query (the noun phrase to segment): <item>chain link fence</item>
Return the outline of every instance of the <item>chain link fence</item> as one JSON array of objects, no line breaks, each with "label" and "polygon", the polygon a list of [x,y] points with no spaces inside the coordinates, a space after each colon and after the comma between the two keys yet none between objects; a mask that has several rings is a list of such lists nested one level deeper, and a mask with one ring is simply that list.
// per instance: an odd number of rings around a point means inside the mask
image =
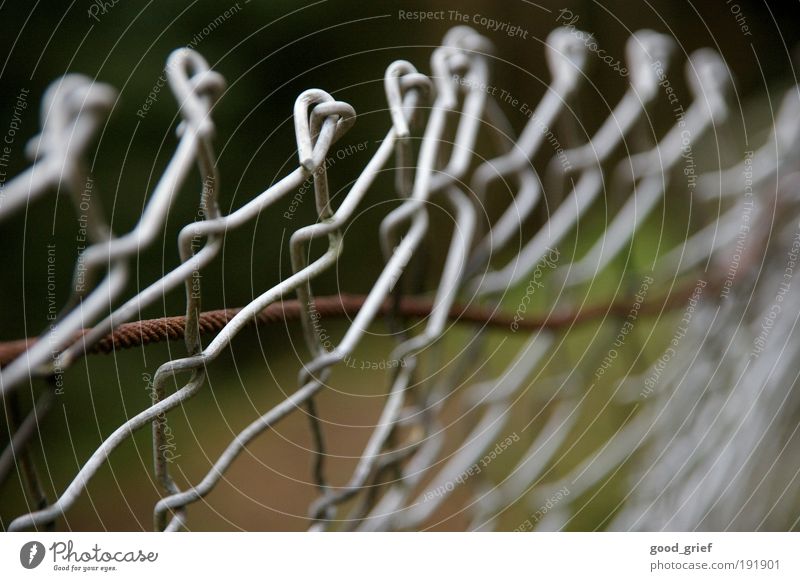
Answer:
[{"label": "chain link fence", "polygon": [[[0,381],[9,440],[0,458],[0,484],[16,476],[26,481],[31,508],[6,523],[8,530],[45,529],[67,514],[113,453],[143,427],[152,430],[153,473],[162,493],[151,514],[155,530],[191,528],[191,508],[217,488],[250,444],[290,416],[306,417],[316,498],[307,509],[309,530],[422,530],[439,523],[445,510],[470,530],[568,530],[597,496],[613,500],[595,528],[613,530],[794,529],[798,520],[797,399],[800,348],[795,329],[800,300],[793,278],[800,248],[797,203],[800,94],[795,86],[786,93],[764,144],[730,166],[703,167],[702,139],[721,133],[732,115],[732,75],[718,52],[703,48],[681,63],[671,37],[645,29],[631,35],[625,47],[625,92],[608,117],[582,145],[570,145],[560,131],[597,55],[583,32],[568,24],[551,32],[543,49],[551,79],[535,106],[496,88],[490,79],[495,50],[488,39],[467,26],[454,27],[431,53],[430,76],[409,61],[391,62],[384,76],[388,129],[356,179],[339,192],[328,186],[338,152],[347,157],[347,133],[357,118],[354,107],[317,88],[302,92],[294,107],[297,166],[227,215],[220,208],[214,118],[225,81],[194,48],[179,48],[167,60],[165,79],[178,104],[177,145],[133,229],[115,234],[98,199],[87,156],[117,97],[112,87],[74,73],[55,81],[42,97],[42,132],[27,147],[34,164],[0,189],[0,221],[8,220],[52,192],[69,196],[87,243],[75,263],[71,292],[38,337],[0,344]],[[175,477],[171,418],[195,395],[209,389],[207,373],[249,325],[278,325],[298,321],[310,356],[298,367],[296,384],[279,386],[285,397],[235,434],[203,475]],[[151,405],[134,411],[91,452],[78,451],[79,470],[55,499],[44,493],[31,451],[69,369],[91,354],[180,339],[186,351],[157,367],[150,380]],[[270,213],[284,213],[307,192],[313,192],[317,220],[295,228],[288,245],[291,272],[235,310],[202,311],[203,270],[218,257],[228,235]],[[319,395],[348,388],[337,383],[342,368],[377,371],[386,386],[380,412],[343,482],[330,476],[331,443]],[[379,176],[392,173],[396,202],[383,216],[377,237],[386,263],[365,294],[314,295],[314,281],[356,257],[361,243],[346,235]],[[195,220],[182,227],[177,243],[181,263],[131,296],[124,294],[140,252],[163,241],[164,227],[177,196],[189,186],[199,199]],[[658,102],[670,103],[673,127],[650,144],[631,138]],[[681,194],[697,211],[677,243],[664,236],[674,211],[668,198]],[[147,307],[181,291],[186,295],[184,315],[139,321]],[[393,344],[379,360],[365,360],[362,349],[378,326]],[[683,65],[692,101],[683,105],[671,85]],[[518,137],[504,111],[509,104],[528,118]],[[27,410],[17,397],[22,390],[36,393]],[[340,318],[347,322],[341,334],[328,330]],[[621,421],[609,423],[605,413],[613,408]],[[644,258],[638,245],[658,248]],[[652,235],[660,209],[662,231]],[[510,511],[520,524],[509,528]],[[121,376],[123,386],[139,380]]]}]

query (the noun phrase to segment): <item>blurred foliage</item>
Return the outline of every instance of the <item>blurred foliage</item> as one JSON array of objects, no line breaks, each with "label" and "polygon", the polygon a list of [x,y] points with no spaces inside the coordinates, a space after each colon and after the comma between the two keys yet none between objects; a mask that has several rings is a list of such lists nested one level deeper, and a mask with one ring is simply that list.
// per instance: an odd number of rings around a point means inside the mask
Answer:
[{"label": "blurred foliage", "polygon": [[[360,117],[339,146],[367,142],[368,150],[336,162],[329,179],[338,197],[350,186],[390,125],[383,92],[383,71],[390,62],[402,57],[429,74],[429,56],[453,21],[410,22],[397,19],[397,10],[454,10],[518,23],[530,32],[527,41],[480,29],[495,42],[494,83],[533,106],[549,81],[541,46],[560,8],[569,8],[609,53],[622,57],[629,32],[645,27],[674,34],[684,55],[704,45],[720,49],[736,76],[738,102],[763,101],[790,78],[789,53],[798,37],[796,4],[739,0],[753,35],[745,37],[724,2],[638,1],[633,0],[538,2],[553,11],[548,13],[523,0],[442,2],[269,1],[118,2],[103,13],[85,0],[66,5],[38,1],[0,4],[2,54],[0,130],[10,118],[16,93],[30,89],[29,107],[13,147],[10,175],[27,167],[23,143],[39,130],[38,105],[46,85],[66,72],[80,72],[119,89],[119,100],[99,140],[92,163],[99,195],[117,233],[131,230],[176,145],[177,106],[166,87],[143,119],[137,113],[156,84],[170,50],[190,43],[228,80],[228,89],[214,111],[222,185],[221,205],[225,213],[244,204],[297,166],[291,113],[295,97],[306,88],[319,87],[352,104]],[[294,387],[297,362],[307,357],[296,328],[247,330],[211,372],[208,390],[169,417],[180,446],[182,479],[194,483],[236,431]],[[178,343],[86,360],[66,375],[68,390],[45,424],[46,458],[37,443],[49,496],[62,490],[90,450],[124,418],[148,403],[143,372],[152,374],[161,362],[184,353]],[[314,496],[308,481],[305,418],[297,417],[257,441],[233,470],[227,483],[192,511],[191,525],[200,528],[302,528],[306,503]],[[46,326],[46,244],[57,244],[57,296],[66,297],[75,256],[76,221],[68,200],[50,194],[2,225],[3,283],[0,288],[0,340],[38,334]],[[291,221],[284,218],[288,198],[247,227],[228,236],[222,253],[203,275],[205,308],[241,306],[290,272],[287,244],[291,231],[314,220],[313,203],[302,203]],[[123,445],[68,518],[68,527],[150,528],[149,522],[135,520],[148,513],[158,491],[150,475],[149,435],[145,429],[136,435],[136,446]],[[337,269],[315,281],[316,293],[367,292],[382,265],[376,226],[396,202],[391,174],[380,177],[345,240],[345,254]],[[336,404],[336,394],[325,393],[319,407],[335,425],[328,434],[336,455],[350,456],[361,448],[380,405],[385,377],[341,368],[334,375],[364,406]],[[560,128],[566,144],[582,142],[596,128],[626,88],[617,74],[595,62],[584,90],[574,106],[576,119]],[[168,219],[163,241],[137,256],[130,293],[178,263],[176,232],[196,215],[200,184],[197,178],[182,191]],[[663,227],[664,211],[637,241],[634,263],[647,264],[664,234],[680,240],[688,217],[687,204],[677,200],[669,211],[675,231]],[[439,216],[430,236],[425,271],[431,289],[448,239],[446,221]],[[25,505],[18,482],[3,490],[0,511],[4,524]],[[663,102],[637,138],[649,143],[673,122]],[[141,315],[145,317],[179,314],[185,301],[179,289]],[[593,296],[601,298],[619,292],[624,263],[596,282]],[[575,527],[593,527],[615,493],[602,494]],[[618,417],[611,415],[595,427],[598,433],[576,448],[576,456],[616,429]],[[570,339],[565,352],[581,353],[596,330],[584,329]],[[731,130],[732,157],[740,156],[745,127],[739,118]],[[670,75],[684,103],[688,103],[681,59]],[[363,358],[389,349],[389,340],[379,338],[364,345]],[[334,479],[343,479],[354,459],[342,457],[333,463]],[[504,107],[518,132],[528,119],[517,109]],[[589,233],[603,227],[607,216],[599,213],[585,223]],[[552,376],[567,370],[573,363],[566,358],[552,364]],[[285,516],[266,506],[288,506],[298,517]],[[501,370],[505,355],[491,361],[494,371]],[[458,346],[458,332],[448,339],[448,350]],[[637,280],[623,281],[622,289],[636,288]],[[459,528],[464,523],[454,519],[441,526]],[[575,246],[583,249],[589,237],[582,237]],[[341,323],[331,323],[331,329],[341,333]]]}]

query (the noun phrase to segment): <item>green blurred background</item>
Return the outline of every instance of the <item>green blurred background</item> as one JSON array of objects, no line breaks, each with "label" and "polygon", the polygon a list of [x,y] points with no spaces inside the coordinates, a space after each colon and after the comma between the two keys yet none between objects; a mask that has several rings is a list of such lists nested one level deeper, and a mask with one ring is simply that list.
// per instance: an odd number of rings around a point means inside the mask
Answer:
[{"label": "green blurred background", "polygon": [[[355,106],[359,120],[339,146],[368,142],[367,150],[337,162],[329,180],[338,196],[352,183],[390,125],[383,90],[383,73],[389,62],[402,57],[430,74],[429,56],[453,21],[412,22],[398,19],[398,10],[456,10],[519,24],[530,32],[526,41],[476,27],[497,45],[493,83],[535,105],[549,80],[541,46],[562,7],[580,15],[579,27],[594,33],[603,48],[622,59],[629,32],[648,27],[675,35],[681,52],[669,76],[685,104],[689,102],[682,71],[686,53],[708,45],[721,51],[736,77],[735,103],[749,114],[735,115],[728,135],[708,141],[705,163],[713,165],[719,150],[734,158],[768,129],[768,101],[792,82],[791,51],[799,35],[797,3],[737,2],[752,34],[744,37],[729,3],[680,1],[526,2],[522,0],[442,2],[209,2],[118,2],[101,10],[93,3],[0,3],[2,53],[0,129],[10,120],[16,94],[28,88],[30,104],[12,148],[11,175],[27,167],[23,144],[39,130],[39,101],[48,82],[68,72],[80,72],[117,88],[120,95],[91,161],[97,190],[116,234],[131,230],[175,147],[176,103],[166,87],[144,119],[136,115],[158,79],[170,50],[191,43],[229,83],[215,111],[223,213],[239,207],[297,166],[291,113],[295,97],[306,88],[318,87]],[[197,481],[237,431],[294,388],[298,364],[308,358],[297,325],[246,330],[209,370],[208,389],[169,417],[177,444],[179,485]],[[66,387],[32,447],[49,498],[60,492],[105,434],[148,403],[147,380],[162,362],[185,353],[180,342],[80,360],[65,376]],[[190,510],[191,529],[301,530],[312,490],[306,421],[298,414],[252,444],[214,493]],[[46,327],[47,244],[56,244],[57,296],[66,298],[74,261],[77,224],[69,201],[49,194],[2,225],[3,282],[0,286],[0,341],[35,335]],[[290,273],[286,243],[296,227],[315,221],[313,203],[301,203],[292,220],[285,219],[288,199],[226,239],[223,252],[202,275],[205,309],[241,306]],[[150,529],[150,507],[159,494],[152,476],[148,430],[118,450],[59,528],[125,530]],[[379,412],[387,381],[382,372],[341,368],[331,380],[343,392],[325,391],[319,403],[332,453],[332,481],[343,483]],[[380,176],[345,239],[345,253],[337,268],[314,282],[316,294],[368,292],[382,264],[376,227],[395,202],[391,173]],[[194,175],[169,214],[162,241],[137,256],[128,296],[178,263],[176,233],[196,215],[200,182]],[[627,87],[611,69],[595,61],[575,108],[577,118],[559,127],[564,144],[580,144],[599,124]],[[668,226],[661,215],[643,236],[633,263],[644,264],[661,234],[679,241],[689,219],[683,201],[671,208]],[[448,238],[446,217],[435,215],[423,268],[432,291]],[[605,415],[558,470],[565,470],[617,428],[626,408]],[[574,334],[544,376],[557,376],[571,368],[570,352],[579,354],[596,339],[594,326]],[[595,498],[573,527],[595,528],[620,496],[611,485]],[[0,491],[2,527],[27,507],[20,478],[15,478]],[[142,314],[143,318],[180,314],[185,305],[181,288]],[[490,340],[506,344],[483,373],[501,370],[523,338],[497,333]],[[662,102],[640,137],[644,143],[663,132],[673,120]],[[375,337],[359,348],[360,359],[381,359],[393,342]],[[617,289],[623,264],[596,288],[594,300]],[[466,523],[446,505],[437,528],[461,529]],[[455,351],[467,330],[454,330],[441,349]],[[448,434],[452,444],[470,428],[470,421],[460,421]],[[518,132],[528,120],[513,107],[505,109]],[[504,525],[513,529],[525,512],[509,510]],[[541,393],[518,410],[523,418],[540,402]],[[500,473],[516,459],[515,451],[492,468]],[[344,328],[342,322],[326,321],[326,326],[337,338]],[[22,397],[26,406],[42,384],[34,383]],[[623,285],[636,290],[635,268]],[[643,338],[651,331],[645,322],[635,332]],[[539,296],[541,308],[555,297]],[[656,357],[659,343],[647,346]],[[607,218],[599,213],[595,230]]]}]

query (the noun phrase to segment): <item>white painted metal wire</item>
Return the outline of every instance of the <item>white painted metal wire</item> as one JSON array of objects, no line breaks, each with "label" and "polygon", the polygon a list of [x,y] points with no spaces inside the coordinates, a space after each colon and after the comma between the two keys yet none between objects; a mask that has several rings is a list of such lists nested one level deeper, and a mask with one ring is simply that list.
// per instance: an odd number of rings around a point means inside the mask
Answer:
[{"label": "white painted metal wire", "polygon": [[[605,487],[621,487],[620,498],[598,529],[789,529],[797,526],[797,383],[800,348],[795,329],[800,298],[792,280],[800,246],[797,206],[800,93],[789,90],[765,144],[734,167],[702,172],[694,161],[703,135],[723,127],[730,115],[731,73],[717,52],[704,48],[685,62],[692,103],[675,109],[674,126],[648,149],[634,150],[627,138],[660,98],[679,65],[670,37],[647,30],[634,33],[627,43],[628,89],[601,127],[583,145],[561,148],[556,127],[587,78],[587,46],[572,29],[559,28],[548,37],[545,53],[552,80],[518,138],[489,86],[493,45],[472,29],[457,26],[432,53],[430,78],[408,61],[393,62],[385,72],[385,90],[391,125],[373,156],[334,207],[329,191],[326,158],[357,118],[353,107],[316,88],[301,93],[294,108],[298,167],[227,216],[217,206],[219,174],[214,149],[214,106],[225,82],[196,51],[181,48],[170,56],[165,71],[183,119],[172,159],[156,185],[136,227],[116,236],[96,203],[87,219],[91,245],[78,257],[72,295],[49,331],[0,371],[0,388],[5,399],[32,381],[60,374],[106,335],[179,286],[186,290],[185,356],[164,362],[154,374],[153,401],[108,435],[55,500],[10,522],[10,531],[46,527],[71,508],[109,456],[138,429],[152,425],[154,469],[164,493],[153,509],[156,530],[176,530],[188,526],[192,505],[213,491],[247,445],[291,414],[307,414],[316,458],[312,474],[319,493],[307,516],[310,530],[420,530],[449,502],[472,530],[502,529],[502,516],[516,506],[520,530],[565,529]],[[205,387],[207,370],[264,308],[295,296],[300,304],[303,335],[310,354],[288,396],[235,435],[205,475],[185,490],[177,486],[164,453],[168,415]],[[217,257],[227,233],[255,219],[312,180],[318,221],[295,230],[290,241],[291,274],[247,304],[205,345],[200,338],[200,272]],[[50,192],[67,190],[78,207],[88,176],[85,158],[97,130],[117,97],[111,88],[76,74],[55,81],[43,98],[41,136],[32,142],[33,166],[1,189],[0,221]],[[395,338],[382,411],[346,482],[331,483],[316,396],[331,385],[334,370],[352,358],[389,300],[387,323]],[[312,282],[348,256],[345,232],[379,174],[393,170],[399,205],[385,215],[379,230],[385,265],[342,337],[330,344],[320,336]],[[647,219],[676,187],[704,208],[705,221],[693,225],[682,244],[628,268],[628,289],[619,284],[606,308],[594,309],[595,334],[563,374],[552,375],[550,365],[591,308],[575,297],[628,256]],[[198,184],[200,220],[184,226],[178,240],[181,264],[133,296],[123,296],[132,257],[157,240],[179,191],[188,183]],[[405,271],[434,247],[448,248],[428,315],[413,331],[405,330],[399,305],[420,289]],[[623,348],[641,365],[620,372],[603,407],[618,407],[625,421],[578,459],[573,451],[600,415],[595,394]],[[0,482],[22,467],[25,449],[52,401],[52,390],[44,385],[29,415],[18,425],[0,459]],[[460,322],[451,315],[457,304],[481,305],[487,312],[507,312],[514,301],[520,306],[500,341],[487,324]],[[448,235],[431,235],[431,208],[442,206],[454,222]],[[517,350],[503,370],[491,371],[480,363],[492,353]],[[601,211],[603,193],[609,218],[598,233],[580,230],[585,220]],[[639,346],[632,331],[651,316],[663,320]],[[455,445],[445,437],[453,414],[469,426]],[[547,298],[537,328],[525,324],[541,294]],[[574,232],[587,249],[567,255],[565,239]],[[308,246],[317,239],[328,239],[326,252],[311,260]],[[548,218],[529,236],[530,217],[543,206]],[[544,153],[552,157],[542,181],[532,161]],[[452,355],[441,346],[447,335],[464,338]],[[502,211],[486,210],[499,205],[498,185],[511,193]],[[665,297],[659,309],[644,313],[654,296]],[[484,146],[495,148],[488,159],[477,153]],[[571,469],[554,471],[568,456]]]}]

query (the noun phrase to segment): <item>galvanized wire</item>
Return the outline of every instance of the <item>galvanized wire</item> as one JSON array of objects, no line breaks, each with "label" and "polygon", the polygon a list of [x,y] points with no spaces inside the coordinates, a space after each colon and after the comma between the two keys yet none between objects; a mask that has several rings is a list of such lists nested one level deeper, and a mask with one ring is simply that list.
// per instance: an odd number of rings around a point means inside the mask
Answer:
[{"label": "galvanized wire", "polygon": [[[164,494],[154,507],[154,528],[171,531],[189,526],[189,506],[210,494],[247,445],[293,413],[307,415],[314,453],[313,479],[319,495],[308,510],[310,529],[416,530],[430,525],[460,483],[468,496],[461,509],[474,531],[501,528],[502,513],[518,501],[532,512],[558,498],[529,528],[564,529],[620,470],[631,485],[616,514],[598,526],[619,529],[745,528],[753,525],[791,527],[775,510],[797,486],[795,465],[777,463],[795,446],[792,413],[798,404],[782,386],[796,382],[799,350],[792,316],[774,320],[769,340],[782,347],[776,357],[754,357],[754,342],[777,304],[791,314],[800,309],[796,288],[777,295],[769,282],[780,278],[797,235],[794,224],[769,222],[776,210],[767,203],[770,188],[779,186],[781,217],[797,215],[798,87],[788,91],[768,139],[748,160],[724,170],[697,175],[692,192],[702,202],[722,208],[637,276],[661,282],[704,277],[689,297],[694,319],[670,357],[685,363],[659,371],[657,388],[643,397],[631,392],[656,371],[663,355],[638,376],[627,373],[614,390],[612,405],[634,405],[627,422],[572,469],[554,478],[553,468],[587,433],[580,420],[594,386],[583,373],[599,358],[584,354],[564,376],[548,377],[544,370],[581,319],[582,304],[560,328],[533,330],[502,371],[491,374],[480,365],[503,347],[491,346],[486,325],[477,325],[444,370],[423,374],[424,362],[443,357],[448,319],[457,300],[467,299],[494,311],[545,266],[548,280],[561,292],[588,283],[609,269],[674,184],[674,174],[703,134],[718,130],[726,122],[732,78],[720,56],[706,48],[691,55],[685,66],[693,102],[649,151],[629,152],[626,137],[647,114],[675,57],[672,38],[645,29],[632,35],[625,49],[631,74],[626,92],[599,129],[583,144],[553,156],[546,171],[570,186],[563,200],[551,179],[545,189],[533,164],[559,120],[569,109],[586,75],[587,48],[580,35],[567,28],[555,29],[544,45],[552,80],[518,139],[500,105],[488,91],[494,49],[487,39],[468,27],[456,27],[432,53],[430,79],[405,60],[390,64],[383,79],[392,128],[336,208],[331,205],[325,156],[356,120],[353,107],[316,88],[301,93],[293,110],[299,166],[237,210],[223,216],[216,205],[219,182],[211,114],[225,82],[196,52],[184,48],[169,57],[166,73],[183,115],[175,152],[133,231],[116,238],[95,204],[89,217],[92,245],[79,259],[91,282],[88,292],[76,285],[53,329],[0,371],[0,393],[9,399],[24,382],[61,372],[112,331],[179,285],[187,287],[183,337],[188,355],[161,364],[154,376],[153,402],[106,436],[55,502],[12,521],[9,530],[47,526],[71,508],[112,452],[137,430],[151,423],[155,474]],[[182,491],[172,477],[164,449],[167,413],[197,394],[206,382],[206,369],[264,309],[296,293],[304,340],[312,358],[299,369],[297,389],[237,434],[198,483]],[[292,273],[233,314],[206,347],[200,341],[200,295],[191,287],[197,274],[216,258],[227,232],[247,224],[310,179],[314,183],[317,218],[293,233],[290,242]],[[43,134],[33,142],[35,164],[2,190],[0,221],[52,189],[67,188],[77,203],[88,176],[83,159],[116,98],[113,89],[73,74],[55,83],[43,99]],[[329,384],[334,368],[352,356],[386,303],[396,343],[387,359],[403,363],[390,373],[384,406],[350,476],[341,485],[329,481],[324,432],[315,396]],[[381,221],[379,236],[386,263],[338,343],[328,351],[315,326],[313,281],[344,256],[343,234],[376,179],[393,159],[398,206]],[[181,263],[119,306],[131,257],[155,241],[193,164],[197,164],[202,182],[200,220],[184,227],[177,238]],[[407,272],[412,260],[445,237],[430,237],[430,212],[441,197],[454,224],[425,325],[415,334],[402,329],[398,306],[406,293],[417,291]],[[628,196],[583,256],[562,263],[558,246],[593,209],[609,181]],[[533,398],[536,409],[520,431],[535,426],[515,464],[498,482],[474,467],[516,426],[514,411]],[[18,463],[53,399],[46,389],[15,430],[0,458],[0,484]],[[740,249],[743,216],[755,224],[734,296],[721,297],[725,267]],[[497,257],[510,249],[543,197],[554,210],[512,258],[496,269]],[[447,449],[444,409],[452,398],[460,405],[459,420],[470,425],[456,449]],[[489,228],[479,218],[498,184],[513,193]],[[609,310],[597,309],[596,343],[620,321]],[[493,158],[485,161],[476,154],[482,134],[495,137]],[[310,243],[327,237],[328,247],[321,257],[309,260]],[[742,174],[748,172],[751,195],[742,199]],[[626,152],[613,170],[614,154],[624,143]],[[411,129],[428,113],[421,137]],[[773,483],[752,474],[777,474]],[[182,386],[168,396],[168,381]]]}]

